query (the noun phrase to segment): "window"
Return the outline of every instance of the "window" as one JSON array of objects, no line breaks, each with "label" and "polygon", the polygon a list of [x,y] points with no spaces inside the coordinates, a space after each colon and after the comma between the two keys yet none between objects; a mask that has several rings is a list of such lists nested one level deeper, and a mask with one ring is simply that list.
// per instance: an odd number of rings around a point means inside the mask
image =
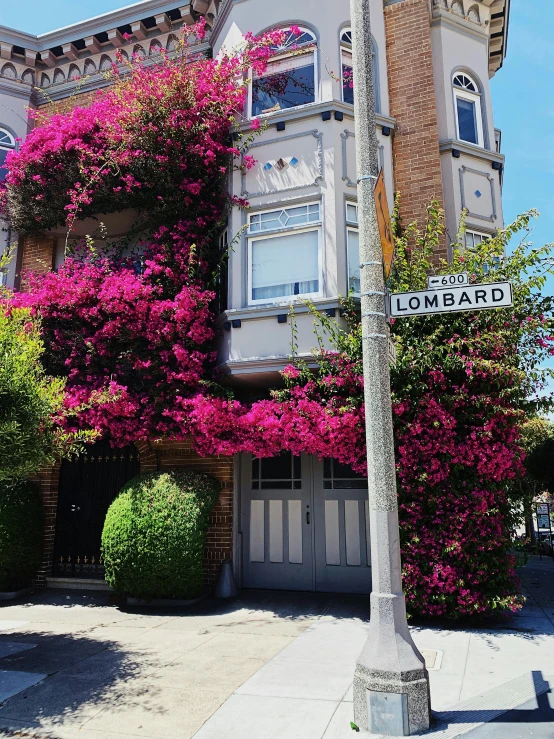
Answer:
[{"label": "window", "polygon": [[301,474],[301,458],[293,455],[289,452],[284,452],[279,455],[271,458],[265,458],[261,459],[255,458],[252,459],[252,479],[251,486],[253,490],[273,490],[278,489],[285,490],[302,489]]},{"label": "window", "polygon": [[260,76],[253,75],[252,88],[252,117],[316,102],[316,71],[315,56],[316,38],[310,31],[300,29],[299,33],[289,32],[281,45],[272,47],[275,57],[270,60],[265,72]]},{"label": "window", "polygon": [[[341,76],[342,98],[345,103],[354,104],[354,98],[353,73],[352,50],[352,32],[350,28],[346,28],[341,33],[340,39],[341,55]],[[376,112],[380,112],[378,77],[378,65],[375,42],[372,40],[373,80],[374,85],[375,107]]]},{"label": "window", "polygon": [[5,287],[7,284],[7,271],[5,270],[0,270],[0,287]]},{"label": "window", "polygon": [[7,168],[5,165],[6,158],[9,152],[15,150],[16,144],[14,137],[9,132],[4,129],[0,128],[0,181],[4,180],[7,174]]},{"label": "window", "polygon": [[477,86],[473,79],[468,75],[464,73],[456,73],[453,78],[454,97],[456,117],[457,135],[458,139],[483,147],[483,127],[481,107],[481,96]]},{"label": "window", "polygon": [[307,204],[250,215],[248,234],[249,278],[249,304],[276,302],[295,297],[317,296],[321,293],[320,238],[320,203]]},{"label": "window", "polygon": [[342,464],[333,459],[324,459],[324,489],[333,489],[337,490],[344,489],[367,489],[368,485],[367,479],[364,475],[357,473],[348,465]]},{"label": "window", "polygon": [[225,229],[220,235],[218,239],[219,267],[219,272],[216,278],[216,309],[218,314],[223,313],[228,307],[228,254],[229,250],[228,233],[228,229]]},{"label": "window", "polygon": [[347,244],[348,280],[348,290],[353,292],[356,296],[360,294],[360,268],[359,245],[358,222],[358,208],[356,204],[352,203],[346,203]]},{"label": "window", "polygon": [[491,237],[487,234],[481,233],[473,231],[466,230],[465,235],[466,244],[466,248],[470,250],[482,243]]}]

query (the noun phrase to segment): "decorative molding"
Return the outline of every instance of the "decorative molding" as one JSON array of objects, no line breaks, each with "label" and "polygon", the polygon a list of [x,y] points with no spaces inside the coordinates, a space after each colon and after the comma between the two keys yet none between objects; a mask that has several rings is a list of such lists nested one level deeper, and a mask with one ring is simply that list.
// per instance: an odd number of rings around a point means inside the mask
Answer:
[{"label": "decorative molding", "polygon": [[[341,134],[342,144],[341,148],[342,150],[342,180],[345,181],[347,186],[352,188],[357,189],[357,181],[352,181],[348,174],[347,147],[347,142],[350,137],[355,138],[355,133],[348,130],[346,130]],[[384,146],[379,144],[378,149],[379,164],[381,169],[384,171],[385,167],[384,152]]]},{"label": "decorative molding", "polygon": [[[257,118],[268,125],[273,125],[278,121],[284,121],[287,123],[294,121],[298,121],[313,116],[319,116],[321,113],[329,110],[342,112],[345,117],[353,121],[354,119],[354,109],[352,105],[335,99],[316,103],[310,103],[292,108],[282,110],[269,114],[262,115]],[[376,116],[376,122],[378,127],[386,126],[394,130],[396,129],[396,119],[392,117],[377,113]],[[240,124],[240,131],[248,131],[252,125],[252,120],[245,118]]]},{"label": "decorative molding", "polygon": [[[470,217],[491,222],[494,222],[497,218],[496,198],[495,194],[494,181],[493,177],[489,173],[466,167],[465,165],[459,168],[460,180],[460,187],[462,208],[467,210],[467,215]],[[466,204],[465,191],[464,176],[466,172],[485,177],[489,182],[491,193],[491,199],[493,211],[490,217],[485,216],[473,212],[468,209]]]},{"label": "decorative molding", "polygon": [[458,140],[451,139],[443,142],[439,142],[439,150],[441,153],[450,152],[454,149],[458,150],[464,154],[490,163],[495,162],[503,164],[505,161],[505,155],[493,151],[489,149],[486,149]]},{"label": "decorative molding", "polygon": [[241,179],[241,197],[253,198],[298,190],[303,188],[317,186],[324,181],[323,139],[323,133],[315,129],[308,131],[256,142],[249,147],[249,151],[255,148],[290,140],[301,138],[308,136],[313,136],[317,141],[318,174],[313,182],[288,187],[250,193],[246,189],[246,175],[243,168]]}]

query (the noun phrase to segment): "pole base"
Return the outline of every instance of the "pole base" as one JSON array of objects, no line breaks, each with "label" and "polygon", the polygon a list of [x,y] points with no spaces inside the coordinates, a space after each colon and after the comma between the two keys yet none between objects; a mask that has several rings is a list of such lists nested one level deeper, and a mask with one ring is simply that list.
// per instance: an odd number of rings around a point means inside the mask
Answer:
[{"label": "pole base", "polygon": [[354,701],[354,721],[362,729],[374,734],[388,736],[409,736],[430,729],[430,701],[428,676],[425,668],[404,673],[389,673],[372,670],[359,664],[356,668],[353,685]]}]

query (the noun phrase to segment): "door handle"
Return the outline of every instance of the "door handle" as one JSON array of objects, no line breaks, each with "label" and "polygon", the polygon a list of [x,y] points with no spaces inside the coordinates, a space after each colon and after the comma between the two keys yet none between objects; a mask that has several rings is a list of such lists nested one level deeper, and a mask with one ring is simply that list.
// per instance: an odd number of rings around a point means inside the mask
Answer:
[{"label": "door handle", "polygon": [[308,526],[310,523],[310,513],[308,510],[306,513],[306,522]]}]

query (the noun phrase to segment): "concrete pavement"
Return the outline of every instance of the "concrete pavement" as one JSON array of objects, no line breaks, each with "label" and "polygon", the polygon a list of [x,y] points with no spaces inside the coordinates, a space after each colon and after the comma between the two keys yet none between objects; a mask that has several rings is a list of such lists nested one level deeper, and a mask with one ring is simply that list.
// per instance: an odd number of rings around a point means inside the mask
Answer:
[{"label": "concrete pavement", "polygon": [[[257,592],[245,593],[234,603],[205,602],[184,613],[123,613],[111,602],[108,594],[43,591],[16,605],[3,606],[0,611],[0,737],[29,736],[52,739],[112,739],[119,738],[166,739],[352,739],[352,679],[355,661],[366,636],[368,599],[328,595]],[[480,629],[412,627],[413,637],[429,663],[433,707],[437,722],[430,736],[447,739],[463,735],[480,739],[554,736],[550,690],[554,677],[554,563],[533,561],[524,571],[529,600],[523,612],[506,623]]]}]

